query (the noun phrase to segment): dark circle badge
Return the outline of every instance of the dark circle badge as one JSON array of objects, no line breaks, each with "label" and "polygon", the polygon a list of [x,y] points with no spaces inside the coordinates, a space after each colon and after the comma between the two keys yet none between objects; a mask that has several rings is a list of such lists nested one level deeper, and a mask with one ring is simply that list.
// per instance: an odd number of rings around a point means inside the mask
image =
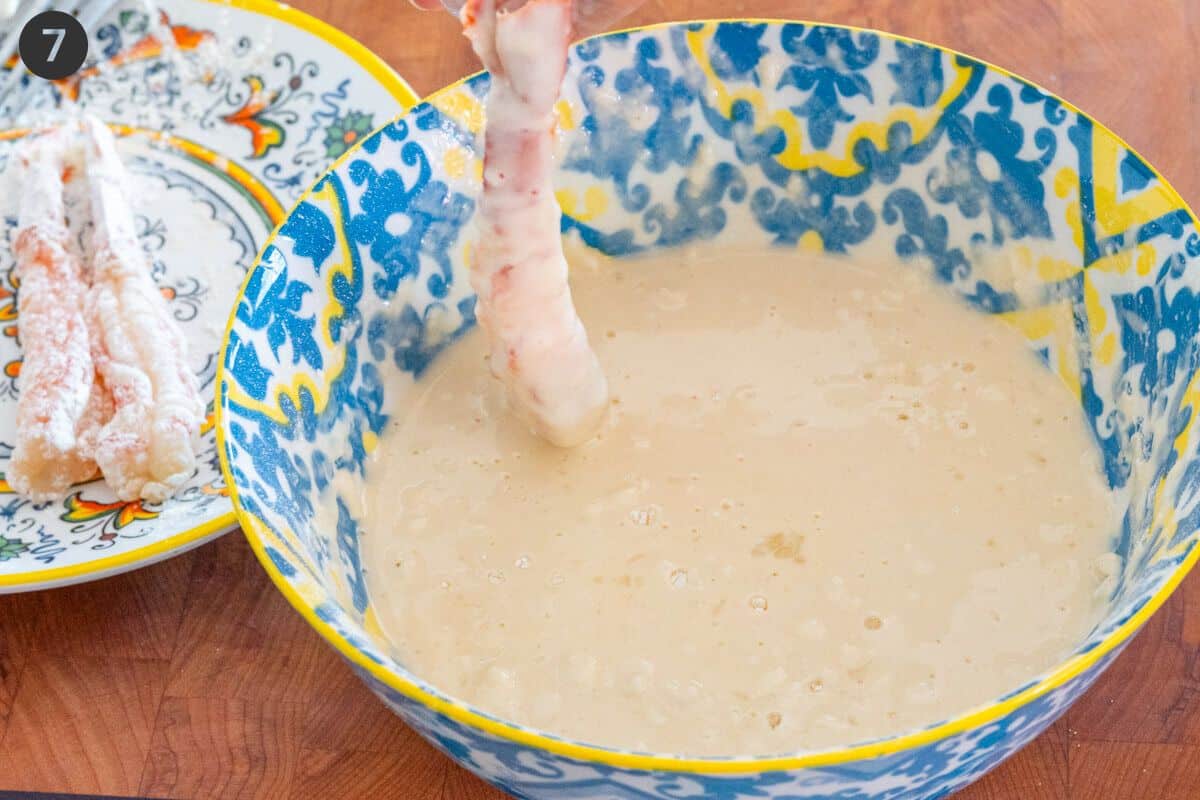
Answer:
[{"label": "dark circle badge", "polygon": [[63,79],[75,73],[82,66],[88,51],[88,37],[83,27],[73,15],[60,11],[46,11],[34,16],[21,31],[18,42],[18,49],[21,60],[30,72],[39,77],[49,80]]}]

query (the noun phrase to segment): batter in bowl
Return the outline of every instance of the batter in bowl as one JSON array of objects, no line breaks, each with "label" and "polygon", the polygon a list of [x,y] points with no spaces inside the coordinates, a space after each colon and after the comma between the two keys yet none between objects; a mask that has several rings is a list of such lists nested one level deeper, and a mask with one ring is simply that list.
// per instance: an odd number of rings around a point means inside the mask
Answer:
[{"label": "batter in bowl", "polygon": [[1010,691],[1062,660],[1096,625],[1121,563],[1111,550],[1117,515],[1078,401],[1003,321],[971,310],[914,264],[863,261],[777,250],[723,250],[710,247],[621,261],[572,258],[572,291],[610,385],[610,409],[597,437],[568,450],[537,438],[506,406],[505,389],[489,375],[485,337],[474,331],[442,354],[416,384],[389,395],[406,397],[368,470],[362,544],[373,605],[403,664],[442,690],[501,717],[592,744],[692,755],[770,754],[858,742],[933,723]]}]

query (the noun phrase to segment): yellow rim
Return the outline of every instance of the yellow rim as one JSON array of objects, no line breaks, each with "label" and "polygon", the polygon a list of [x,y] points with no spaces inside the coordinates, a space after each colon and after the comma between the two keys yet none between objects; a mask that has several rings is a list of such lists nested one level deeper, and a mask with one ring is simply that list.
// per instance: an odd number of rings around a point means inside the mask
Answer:
[{"label": "yellow rim", "polygon": [[[340,30],[312,16],[273,0],[204,0],[213,4],[233,7],[271,17],[316,36],[344,53],[375,79],[407,110],[420,99],[410,86],[376,54]],[[0,576],[0,587],[6,588],[67,581],[136,566],[142,562],[204,539],[237,525],[238,517],[232,510],[202,524],[136,550],[74,565]],[[262,192],[252,193],[277,225],[285,216],[277,200],[264,187]],[[192,155],[202,156],[208,152],[194,143],[160,133],[156,135]],[[242,168],[230,163],[231,177],[249,179],[251,187],[259,183]],[[273,233],[268,236],[267,244],[275,237]],[[240,288],[236,299],[241,299],[242,292]],[[221,357],[225,354],[222,344]]]},{"label": "yellow rim", "polygon": [[153,140],[162,142],[198,160],[223,172],[248,192],[253,201],[261,207],[273,226],[280,224],[285,217],[282,206],[272,192],[252,174],[242,166],[192,141],[161,132],[148,131],[121,124],[109,125],[118,135],[125,136],[135,133],[139,133]]},{"label": "yellow rim", "polygon": [[137,550],[75,565],[23,573],[11,576],[0,576],[0,587],[11,587],[37,583],[56,583],[135,566],[139,563],[192,543],[198,543],[207,537],[216,535],[224,529],[230,530],[237,525],[236,515],[230,512],[198,526]]},{"label": "yellow rim", "polygon": [[[1134,615],[1089,652],[1071,658],[1030,687],[1006,699],[980,707],[935,726],[874,743],[793,756],[710,759],[627,753],[557,738],[489,717],[467,706],[436,696],[417,681],[402,677],[366,657],[329,624],[318,618],[310,605],[267,556],[258,528],[266,525],[242,509],[226,457],[221,390],[224,374],[224,351],[235,321],[232,312],[225,333],[216,375],[216,407],[218,458],[239,522],[257,557],[277,587],[308,623],[350,661],[388,687],[456,721],[513,742],[571,758],[630,769],[719,774],[734,774],[822,767],[875,758],[926,745],[997,720],[1081,675],[1130,637],[1161,606],[1200,558],[1200,545],[1194,548],[1153,597]],[[734,21],[779,24],[798,22],[880,35],[891,39],[926,45],[950,54],[969,58],[1011,78],[1032,85],[1091,122],[1140,158],[1134,148],[1082,110],[1055,94],[1003,68],[953,49],[907,37],[854,26],[768,18],[694,20],[690,22],[717,23]],[[1176,197],[1199,228],[1200,222],[1167,180],[1146,159],[1142,158],[1162,185]],[[687,23],[671,22],[623,29],[599,36],[672,27]],[[475,76],[468,76],[426,97],[426,104],[462,85]],[[356,146],[336,161],[325,174],[329,174],[357,150]],[[302,202],[311,193],[311,187],[296,203]],[[272,234],[264,248],[276,237]]]},{"label": "yellow rim", "polygon": [[381,58],[365,46],[344,32],[325,22],[306,13],[274,0],[203,0],[210,3],[249,11],[280,20],[292,26],[312,34],[340,50],[364,69],[393,95],[406,108],[416,104],[419,98],[412,88]]}]

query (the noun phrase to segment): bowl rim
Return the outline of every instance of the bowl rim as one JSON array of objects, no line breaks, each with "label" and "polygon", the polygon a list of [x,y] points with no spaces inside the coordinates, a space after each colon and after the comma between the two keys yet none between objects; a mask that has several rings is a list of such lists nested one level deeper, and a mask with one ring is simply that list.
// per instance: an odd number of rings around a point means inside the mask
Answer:
[{"label": "bowl rim", "polygon": [[[1073,655],[1015,691],[925,727],[873,741],[790,754],[715,756],[695,756],[637,752],[587,743],[540,731],[491,715],[437,691],[433,683],[414,676],[405,678],[366,656],[339,631],[317,615],[314,608],[268,556],[259,527],[267,525],[242,507],[227,455],[223,395],[226,353],[244,291],[267,249],[273,245],[284,223],[321,183],[358,152],[363,142],[383,129],[431,105],[435,101],[487,73],[479,70],[434,91],[362,139],[336,160],[299,197],[278,227],[267,237],[234,300],[224,332],[215,375],[215,423],[219,463],[238,521],[255,555],[274,584],[298,613],[351,664],[397,693],[451,719],[511,743],[542,750],[561,757],[631,770],[720,775],[736,775],[826,767],[887,756],[925,746],[999,720],[1080,676],[1123,645],[1161,607],[1200,559],[1200,545],[1193,545],[1182,561],[1170,572],[1147,602],[1091,649]],[[671,21],[627,27],[586,37],[572,44],[619,35],[692,25],[743,23],[776,25],[797,24],[865,33],[931,48],[953,56],[964,57],[1035,89],[1086,120],[1142,161],[1200,231],[1200,219],[1164,175],[1130,144],[1104,124],[1058,94],[1003,67],[955,49],[912,37],[855,25],[772,17],[729,17]]]}]

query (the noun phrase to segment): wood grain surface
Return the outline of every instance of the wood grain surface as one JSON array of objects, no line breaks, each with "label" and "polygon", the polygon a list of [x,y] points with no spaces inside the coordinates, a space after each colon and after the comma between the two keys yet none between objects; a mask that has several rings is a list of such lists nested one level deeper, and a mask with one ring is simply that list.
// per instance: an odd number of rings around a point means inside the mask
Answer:
[{"label": "wood grain surface", "polygon": [[[270,585],[240,534],[233,535],[148,569],[92,584],[0,599],[0,789],[181,798],[382,798],[472,800],[503,797],[427,746],[379,703]],[[1193,206],[1200,200],[1200,166],[1196,130],[1200,115],[1200,0],[725,0],[651,0],[631,23],[723,16],[793,17],[876,27],[950,46],[1007,67],[1065,96],[1112,127],[1159,167]],[[1042,737],[960,796],[963,800],[1190,800],[1200,797],[1200,581],[1199,571],[1180,588],[1094,688]],[[474,58],[449,15],[416,12],[403,0],[293,0],[295,5],[340,27],[382,55],[423,94],[476,69]]]}]

